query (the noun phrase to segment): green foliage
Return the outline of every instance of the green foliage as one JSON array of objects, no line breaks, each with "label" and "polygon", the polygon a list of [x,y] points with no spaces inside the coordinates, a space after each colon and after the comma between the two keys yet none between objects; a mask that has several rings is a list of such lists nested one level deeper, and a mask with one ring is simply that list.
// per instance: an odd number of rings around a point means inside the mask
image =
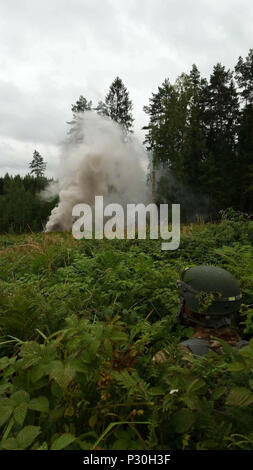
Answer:
[{"label": "green foliage", "polygon": [[91,100],[89,101],[82,95],[81,94],[78,100],[77,100],[75,104],[71,106],[71,111],[72,109],[73,114],[83,112],[89,110],[91,110],[92,106],[92,102]]},{"label": "green foliage", "polygon": [[118,123],[122,128],[125,134],[133,132],[132,128],[134,120],[131,113],[133,106],[132,102],[129,97],[129,93],[122,80],[117,76],[110,86],[108,93],[105,98],[105,103],[99,102],[98,108],[97,110],[99,114],[103,114],[108,116],[114,121]]},{"label": "green foliage", "polygon": [[[0,324],[1,336],[0,379],[0,449],[68,450],[91,449],[252,449],[253,403],[253,342],[239,351],[223,344],[223,355],[210,352],[208,356],[196,358],[180,350],[177,345],[181,338],[191,336],[193,331],[176,325],[177,295],[176,280],[184,267],[196,264],[210,263],[226,268],[239,280],[244,298],[239,318],[241,333],[248,339],[252,333],[253,276],[252,265],[252,221],[226,217],[221,223],[183,227],[180,248],[170,253],[161,251],[160,240],[74,240],[70,235],[40,234],[29,236],[4,236],[1,240],[0,271]],[[167,361],[163,364],[155,364],[152,358],[161,348],[167,348]]]},{"label": "green foliage", "polygon": [[43,176],[44,168],[43,158],[42,161],[34,162],[33,168],[36,176],[28,175],[22,177],[18,175],[11,177],[7,174],[0,178],[0,233],[17,233],[41,231],[47,220],[53,208],[57,202],[57,198],[47,201],[43,200],[39,198],[39,192],[45,189],[46,185],[51,181],[47,179]]},{"label": "green foliage", "polygon": [[[182,73],[172,85],[167,77],[149,99],[149,105],[144,107],[144,112],[148,114],[149,122],[144,128],[146,133],[144,142],[152,155],[152,169],[157,167],[157,203],[160,199],[171,200],[175,195],[187,212],[191,212],[184,195],[180,189],[184,188],[187,195],[191,194],[194,201],[195,211],[215,217],[219,211],[231,206],[236,210],[252,213],[253,187],[252,183],[253,171],[252,159],[253,141],[253,93],[253,49],[250,49],[248,56],[244,59],[240,57],[234,71],[226,70],[221,63],[215,65],[209,79],[203,79],[195,64],[188,74]],[[206,206],[206,214],[203,210],[203,199],[208,196],[208,207]],[[175,181],[176,190],[171,191],[171,184]]]},{"label": "green foliage", "polygon": [[241,222],[246,221],[251,219],[251,218],[248,214],[237,211],[230,207],[231,208],[229,208],[222,210],[219,211],[219,214],[222,221],[228,221]]},{"label": "green foliage", "polygon": [[[118,319],[106,324],[86,320],[73,316],[68,318],[66,327],[47,338],[43,343],[27,342],[19,346],[15,359],[1,358],[1,387],[5,384],[8,388],[2,388],[0,402],[1,420],[0,424],[2,433],[1,449],[40,449],[46,441],[48,448],[55,450],[66,448],[71,449],[93,449],[99,444],[104,449],[165,449],[169,448],[208,449],[237,448],[239,443],[234,441],[234,434],[241,434],[250,440],[248,430],[252,425],[253,342],[239,352],[230,348],[225,355],[211,354],[207,357],[194,358],[190,355],[173,357],[159,367],[152,363],[150,351],[138,352],[138,341],[129,342],[126,325]],[[247,410],[247,421],[243,410]],[[218,432],[213,434],[214,427]]]},{"label": "green foliage", "polygon": [[34,173],[37,179],[44,176],[44,173],[46,169],[46,163],[43,158],[37,150],[34,150],[33,156],[33,160],[31,162],[29,166],[31,169],[31,174],[33,174]]}]

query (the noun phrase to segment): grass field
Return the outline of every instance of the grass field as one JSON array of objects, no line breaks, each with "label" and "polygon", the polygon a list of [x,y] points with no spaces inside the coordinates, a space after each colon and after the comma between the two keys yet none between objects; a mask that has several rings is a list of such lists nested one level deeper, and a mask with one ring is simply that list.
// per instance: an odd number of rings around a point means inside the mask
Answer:
[{"label": "grass field", "polygon": [[[173,252],[161,251],[161,240],[74,240],[70,234],[3,235],[0,239],[0,428],[2,449],[239,449],[253,449],[253,341],[240,352],[224,344],[222,356],[211,352],[207,357],[194,358],[183,355],[177,346],[181,338],[190,337],[194,330],[176,326],[177,304],[176,281],[184,267],[199,264],[213,264],[228,269],[240,282],[243,298],[240,315],[240,329],[242,337],[249,339],[253,336],[253,222],[226,220],[219,224],[188,225],[183,227],[180,248]],[[165,346],[169,352],[169,359],[166,364],[155,365],[152,361],[153,354]]]}]

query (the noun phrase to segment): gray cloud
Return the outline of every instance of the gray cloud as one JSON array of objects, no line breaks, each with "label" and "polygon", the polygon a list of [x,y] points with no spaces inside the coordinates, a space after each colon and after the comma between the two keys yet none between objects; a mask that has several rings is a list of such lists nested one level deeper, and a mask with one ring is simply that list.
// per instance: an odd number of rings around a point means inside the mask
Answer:
[{"label": "gray cloud", "polygon": [[59,151],[59,143],[65,136],[67,127],[66,121],[71,119],[71,104],[82,94],[96,102],[104,97],[112,80],[118,75],[122,78],[129,90],[134,104],[135,130],[143,139],[141,128],[147,120],[142,108],[152,94],[167,76],[173,81],[182,71],[187,72],[193,63],[197,64],[203,75],[208,76],[214,64],[219,61],[232,69],[239,55],[245,56],[252,45],[252,32],[253,8],[251,0],[218,0],[111,0],[28,0],[10,0],[0,4],[0,174],[8,167],[7,162],[11,157],[10,171],[17,172],[26,169],[34,148],[38,148],[49,163],[50,172],[54,172]]},{"label": "gray cloud", "polygon": [[59,157],[59,147],[55,145],[50,145],[42,143],[36,146],[33,142],[23,142],[18,140],[8,139],[2,140],[0,142],[0,176],[1,176],[7,173],[12,174],[18,173],[25,176],[29,171],[29,163],[31,162],[33,153],[35,148],[38,149],[45,159],[47,163],[47,176],[54,176],[57,172]]}]

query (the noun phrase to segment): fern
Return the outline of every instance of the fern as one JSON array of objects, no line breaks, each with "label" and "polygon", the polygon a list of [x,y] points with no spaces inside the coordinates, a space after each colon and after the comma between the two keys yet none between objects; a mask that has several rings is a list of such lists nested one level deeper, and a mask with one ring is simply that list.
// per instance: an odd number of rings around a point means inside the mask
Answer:
[{"label": "fern", "polygon": [[149,385],[142,379],[140,377],[137,371],[135,370],[130,373],[126,370],[119,372],[116,371],[112,372],[112,376],[116,381],[118,385],[127,391],[128,397],[130,397],[142,400],[150,401],[152,396],[149,390]]}]

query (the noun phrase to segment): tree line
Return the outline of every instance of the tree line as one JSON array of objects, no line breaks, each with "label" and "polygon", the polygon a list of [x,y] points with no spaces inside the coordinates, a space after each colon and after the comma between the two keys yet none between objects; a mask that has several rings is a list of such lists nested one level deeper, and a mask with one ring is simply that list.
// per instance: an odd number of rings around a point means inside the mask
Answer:
[{"label": "tree line", "polygon": [[[157,171],[156,192],[156,202],[190,202],[189,193],[201,204],[202,199],[208,200],[208,213],[214,216],[220,211],[229,207],[251,214],[253,206],[253,49],[251,49],[245,58],[239,57],[233,71],[228,69],[220,63],[215,65],[209,79],[202,77],[195,63],[189,73],[182,73],[172,84],[167,77],[151,96],[147,105],[143,108],[148,117],[148,124],[143,127],[145,134],[144,144],[150,154],[150,165],[149,180],[152,170]],[[41,230],[57,200],[43,202],[38,196],[39,192],[46,187],[49,181],[45,176],[46,162],[36,149],[30,167],[30,173],[24,177],[6,175],[0,179],[0,232],[14,231]],[[104,101],[100,101],[94,107],[92,101],[81,95],[71,107],[73,115],[68,133],[70,141],[78,142],[81,137],[78,132],[77,114],[92,110],[117,122],[121,127],[124,135],[130,138],[133,131],[133,105],[126,87],[120,78],[116,77],[109,89]]]},{"label": "tree line", "polygon": [[173,178],[200,197],[208,196],[211,214],[215,214],[220,210],[230,207],[245,212],[251,212],[253,207],[253,52],[252,48],[245,59],[240,57],[233,71],[227,69],[220,63],[215,65],[209,80],[201,76],[197,66],[193,65],[190,72],[181,74],[172,85],[168,78],[158,87],[158,91],[153,94],[144,110],[149,117],[149,122],[146,127],[145,144],[152,155],[152,163],[154,168],[162,168],[161,176],[158,182],[158,194],[161,199],[169,190],[163,183],[163,174],[170,172]]},{"label": "tree line", "polygon": [[22,178],[20,175],[11,176],[7,173],[4,177],[0,177],[0,233],[18,233],[40,231],[42,230],[51,211],[57,202],[57,197],[47,202],[39,197],[39,192],[43,190],[51,180],[43,176],[37,176],[32,174],[28,174]]}]

